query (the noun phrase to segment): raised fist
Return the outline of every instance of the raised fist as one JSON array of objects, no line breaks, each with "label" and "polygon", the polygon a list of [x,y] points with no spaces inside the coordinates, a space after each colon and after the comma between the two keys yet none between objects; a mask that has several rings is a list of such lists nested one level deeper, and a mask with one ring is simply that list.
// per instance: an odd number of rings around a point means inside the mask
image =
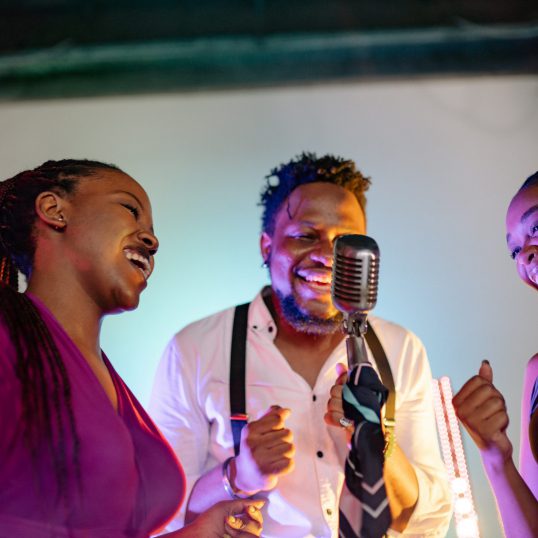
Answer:
[{"label": "raised fist", "polygon": [[493,373],[488,361],[483,361],[478,374],[467,381],[453,399],[453,404],[457,415],[479,449],[482,453],[482,457],[492,463],[502,464],[511,458],[513,449],[506,432],[509,421],[505,401],[502,395],[493,384]]},{"label": "raised fist", "polygon": [[261,491],[271,490],[276,486],[279,477],[292,471],[294,467],[294,460],[295,448],[291,431],[285,428],[285,421],[290,414],[290,410],[274,405],[259,419],[248,423],[242,430],[239,455],[230,462],[230,480],[236,491],[240,491],[246,495],[253,495]]}]

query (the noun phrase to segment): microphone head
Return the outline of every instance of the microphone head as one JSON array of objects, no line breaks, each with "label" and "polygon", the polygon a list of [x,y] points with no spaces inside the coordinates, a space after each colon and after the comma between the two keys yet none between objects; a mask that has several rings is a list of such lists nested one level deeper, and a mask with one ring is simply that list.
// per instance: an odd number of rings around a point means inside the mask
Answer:
[{"label": "microphone head", "polygon": [[375,240],[368,236],[355,234],[342,235],[335,241],[331,291],[333,304],[340,311],[348,315],[365,314],[374,308],[377,300],[380,255],[379,248]]}]

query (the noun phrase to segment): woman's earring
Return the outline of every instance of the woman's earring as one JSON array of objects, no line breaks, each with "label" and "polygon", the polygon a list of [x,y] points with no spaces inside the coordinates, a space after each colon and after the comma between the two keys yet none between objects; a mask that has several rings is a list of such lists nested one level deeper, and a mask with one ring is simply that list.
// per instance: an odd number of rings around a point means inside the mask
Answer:
[{"label": "woman's earring", "polygon": [[56,225],[55,224],[54,229],[58,231],[62,230],[65,226],[65,223],[63,215],[58,215],[60,216],[55,219],[56,220],[62,224],[60,225]]}]

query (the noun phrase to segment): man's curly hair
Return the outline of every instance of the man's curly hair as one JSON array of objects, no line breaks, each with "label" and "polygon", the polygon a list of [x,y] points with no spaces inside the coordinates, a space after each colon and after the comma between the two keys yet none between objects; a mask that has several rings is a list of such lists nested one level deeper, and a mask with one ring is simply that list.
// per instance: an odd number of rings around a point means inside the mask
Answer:
[{"label": "man's curly hair", "polygon": [[[283,203],[296,188],[302,185],[315,182],[326,182],[342,187],[352,193],[356,198],[361,208],[365,214],[366,200],[365,193],[370,185],[370,178],[366,177],[357,169],[353,161],[328,154],[318,158],[315,153],[303,152],[302,154],[289,162],[273,169],[270,174],[266,176],[266,185],[261,194],[260,204],[263,208],[262,221],[262,230],[271,236],[274,232],[276,214],[277,214]],[[276,177],[277,181],[271,180]]]}]

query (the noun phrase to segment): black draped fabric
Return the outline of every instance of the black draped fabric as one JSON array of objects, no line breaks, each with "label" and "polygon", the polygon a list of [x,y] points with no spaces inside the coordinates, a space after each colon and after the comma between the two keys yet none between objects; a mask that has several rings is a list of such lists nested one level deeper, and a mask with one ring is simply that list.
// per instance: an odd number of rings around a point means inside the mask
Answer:
[{"label": "black draped fabric", "polygon": [[381,424],[381,409],[386,400],[388,392],[370,363],[364,362],[353,368],[350,372],[343,390],[343,404],[345,416],[354,422],[355,429],[345,467],[345,482],[340,501],[340,537],[351,538],[382,538],[391,524],[391,516],[383,476],[384,455],[383,453],[385,442]]}]

